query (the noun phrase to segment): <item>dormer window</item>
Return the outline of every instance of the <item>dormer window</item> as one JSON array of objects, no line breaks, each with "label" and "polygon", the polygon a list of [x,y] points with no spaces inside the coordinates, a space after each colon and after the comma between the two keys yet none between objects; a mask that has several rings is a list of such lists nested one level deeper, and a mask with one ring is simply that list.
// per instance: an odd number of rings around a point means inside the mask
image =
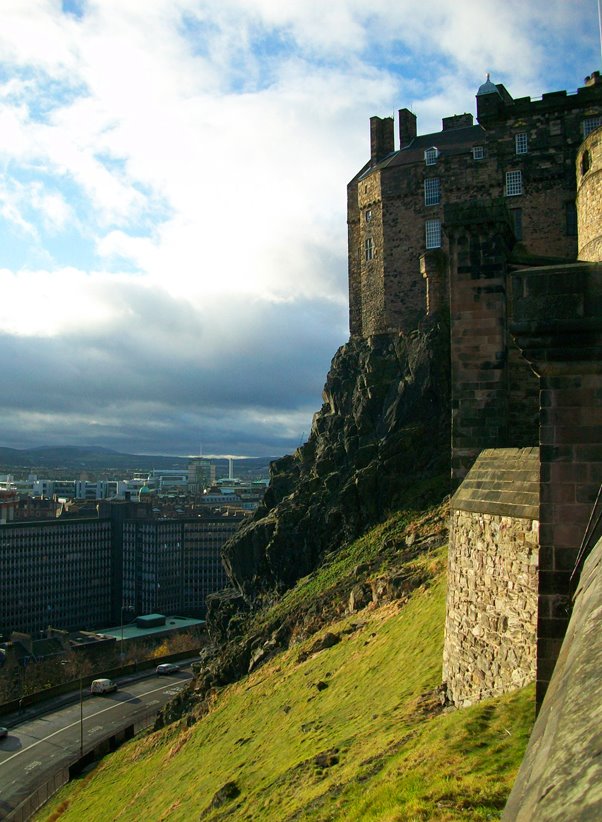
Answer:
[{"label": "dormer window", "polygon": [[426,165],[432,165],[436,164],[439,154],[439,150],[435,147],[430,147],[424,151],[424,159]]}]

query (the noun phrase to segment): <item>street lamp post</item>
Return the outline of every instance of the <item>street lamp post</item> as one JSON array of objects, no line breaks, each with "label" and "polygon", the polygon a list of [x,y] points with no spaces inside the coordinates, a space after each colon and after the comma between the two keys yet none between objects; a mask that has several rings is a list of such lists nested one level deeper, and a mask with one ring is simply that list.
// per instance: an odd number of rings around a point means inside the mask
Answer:
[{"label": "street lamp post", "polygon": [[121,634],[120,643],[120,661],[123,662],[124,656],[123,650],[124,634],[124,611],[132,612],[134,610],[132,606],[127,606],[121,605],[121,627],[120,636]]},{"label": "street lamp post", "polygon": [[80,758],[84,757],[83,756],[83,692],[82,675],[80,670],[79,682],[80,702]]},{"label": "street lamp post", "polygon": [[124,607],[122,603],[121,610],[121,628],[120,651],[120,661],[123,662],[123,650],[124,628],[123,615]]}]

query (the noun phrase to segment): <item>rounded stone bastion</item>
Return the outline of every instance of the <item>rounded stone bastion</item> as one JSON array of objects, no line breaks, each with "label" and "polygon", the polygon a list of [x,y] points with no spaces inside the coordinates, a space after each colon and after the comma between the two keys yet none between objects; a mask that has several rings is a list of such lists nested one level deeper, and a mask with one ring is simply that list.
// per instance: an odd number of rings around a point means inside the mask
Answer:
[{"label": "rounded stone bastion", "polygon": [[598,262],[602,259],[602,126],[598,128],[586,137],[578,151],[576,165],[577,189],[576,203],[578,227],[578,259],[584,261]]}]

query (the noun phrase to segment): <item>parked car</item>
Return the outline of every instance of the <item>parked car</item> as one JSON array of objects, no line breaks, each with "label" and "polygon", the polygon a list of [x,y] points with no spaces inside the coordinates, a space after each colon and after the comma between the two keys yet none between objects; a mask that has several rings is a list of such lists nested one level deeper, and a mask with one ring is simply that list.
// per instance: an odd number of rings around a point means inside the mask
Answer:
[{"label": "parked car", "polygon": [[0,726],[0,740],[8,735],[8,730],[6,727]]},{"label": "parked car", "polygon": [[90,694],[101,694],[110,693],[116,691],[118,687],[116,683],[110,679],[104,678],[96,679],[91,683],[90,690]]},{"label": "parked car", "polygon": [[157,666],[156,670],[156,674],[161,675],[165,675],[174,673],[180,671],[179,665],[172,663],[162,663]]}]

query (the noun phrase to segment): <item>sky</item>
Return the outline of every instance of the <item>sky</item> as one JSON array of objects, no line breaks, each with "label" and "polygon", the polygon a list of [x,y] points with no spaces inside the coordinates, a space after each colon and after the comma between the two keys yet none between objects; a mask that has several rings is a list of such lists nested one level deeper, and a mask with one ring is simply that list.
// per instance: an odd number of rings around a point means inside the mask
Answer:
[{"label": "sky", "polygon": [[475,94],[487,70],[516,97],[578,87],[601,64],[596,0],[432,0],[427,5],[406,0],[81,0],[0,0],[0,446],[99,445],[130,453],[276,456],[293,451],[308,435],[332,356],[348,338],[346,184],[369,159],[369,117],[394,115],[404,106],[417,113],[419,134],[439,130],[442,116],[475,110]]}]

